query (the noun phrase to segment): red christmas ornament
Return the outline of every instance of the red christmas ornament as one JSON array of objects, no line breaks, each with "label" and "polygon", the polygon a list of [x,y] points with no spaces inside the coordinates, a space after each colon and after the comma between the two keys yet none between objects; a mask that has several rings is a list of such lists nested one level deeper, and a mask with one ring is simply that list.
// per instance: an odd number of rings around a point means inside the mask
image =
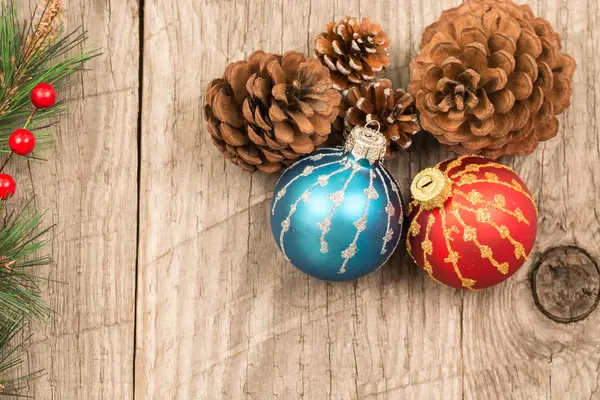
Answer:
[{"label": "red christmas ornament", "polygon": [[6,174],[0,174],[0,199],[6,200],[13,196],[16,190],[16,183],[10,175]]},{"label": "red christmas ornament", "polygon": [[19,129],[12,133],[9,139],[9,145],[12,151],[16,154],[23,156],[29,155],[34,150],[36,141],[35,137],[31,131],[24,129]]},{"label": "red christmas ornament", "polygon": [[35,107],[40,109],[49,108],[55,105],[56,101],[56,92],[54,88],[51,84],[47,83],[40,83],[32,89],[31,98],[31,102]]},{"label": "red christmas ornament", "polygon": [[479,156],[463,156],[437,165],[420,172],[412,182],[411,191],[414,199],[409,206],[408,215],[410,222],[407,237],[407,247],[416,264],[420,266],[435,280],[450,287],[471,290],[487,288],[502,282],[510,277],[524,264],[534,244],[537,232],[537,210],[531,194],[514,171],[507,167]]}]

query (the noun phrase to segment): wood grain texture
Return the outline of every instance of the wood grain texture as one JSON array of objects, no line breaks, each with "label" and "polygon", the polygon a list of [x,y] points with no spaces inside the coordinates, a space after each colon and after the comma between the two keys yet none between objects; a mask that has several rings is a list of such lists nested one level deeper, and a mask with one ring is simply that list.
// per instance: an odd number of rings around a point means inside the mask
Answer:
[{"label": "wood grain texture", "polygon": [[[48,326],[34,325],[31,330],[34,334],[28,350],[28,367],[30,371],[44,370],[44,375],[32,382],[25,394],[37,399],[131,399],[133,394],[134,313],[137,206],[137,143],[139,28],[137,4],[116,0],[64,0],[64,20],[67,31],[83,24],[89,32],[89,45],[102,46],[103,55],[86,65],[86,70],[74,77],[73,83],[58,94],[71,106],[53,133],[56,139],[55,146],[44,154],[49,161],[29,165],[18,159],[11,165],[22,170],[18,181],[25,181],[30,173],[36,204],[40,209],[47,209],[45,223],[57,225],[50,245],[54,263],[44,274],[51,282],[46,296],[57,315]],[[17,2],[23,14],[27,2]],[[39,3],[31,0],[30,7]]]},{"label": "wood grain texture", "polygon": [[[564,49],[578,60],[572,108],[562,116],[560,136],[541,145],[531,157],[502,159],[516,169],[538,201],[540,232],[532,258],[516,276],[501,286],[482,292],[465,293],[438,286],[399,251],[384,268],[356,282],[332,284],[311,279],[292,268],[277,250],[268,226],[268,207],[277,177],[245,173],[222,158],[210,140],[202,114],[205,87],[229,62],[246,58],[256,48],[279,52],[291,49],[312,53],[312,39],[328,21],[350,15],[367,16],[379,21],[392,39],[392,68],[385,74],[401,87],[408,83],[408,63],[417,50],[423,28],[460,0],[334,0],[146,0],[142,22],[137,2],[66,0],[68,26],[83,22],[104,47],[105,55],[94,62],[69,94],[74,108],[59,126],[57,145],[48,164],[31,166],[39,206],[47,207],[61,234],[52,245],[56,263],[47,276],[70,285],[52,284],[48,297],[61,316],[45,331],[36,335],[29,357],[30,369],[45,368],[48,374],[30,386],[30,394],[43,399],[131,399],[135,387],[135,399],[518,399],[600,399],[600,310],[573,324],[560,324],[543,315],[534,304],[529,273],[544,250],[561,245],[576,245],[600,259],[600,149],[598,96],[600,12],[595,0],[539,0],[530,3],[537,13],[549,19],[561,36]],[[419,137],[411,150],[388,164],[407,197],[410,180],[420,170],[450,156],[431,139]],[[133,371],[137,175],[136,118],[141,111],[140,189],[135,367]],[[139,23],[144,29],[142,104],[138,106]]]},{"label": "wood grain texture", "polygon": [[[562,36],[564,48],[576,57],[579,67],[575,76],[573,108],[563,115],[560,137],[542,145],[531,157],[503,159],[517,170],[537,198],[540,211],[540,233],[531,261],[510,282],[485,292],[464,293],[435,285],[399,251],[385,267],[365,278],[352,283],[328,284],[306,277],[285,262],[272,239],[268,222],[269,199],[277,177],[245,174],[223,159],[211,144],[201,112],[207,82],[220,75],[229,62],[246,58],[255,48],[279,53],[289,49],[312,52],[312,39],[329,20],[351,15],[368,16],[381,22],[392,39],[392,68],[385,74],[401,87],[408,83],[408,62],[415,53],[424,27],[435,20],[444,8],[459,4],[457,0],[433,1],[234,0],[230,1],[152,1],[146,3],[142,130],[141,225],[135,386],[137,399],[321,399],[600,398],[600,312],[593,312],[587,319],[567,326],[546,318],[534,305],[528,272],[541,252],[555,245],[572,244],[585,248],[594,258],[600,257],[600,175],[593,173],[600,169],[596,75],[600,18],[595,1],[539,1],[531,4],[536,12],[547,17]],[[402,186],[406,199],[410,180],[417,171],[450,156],[431,140],[421,137],[411,151],[388,164]]]}]

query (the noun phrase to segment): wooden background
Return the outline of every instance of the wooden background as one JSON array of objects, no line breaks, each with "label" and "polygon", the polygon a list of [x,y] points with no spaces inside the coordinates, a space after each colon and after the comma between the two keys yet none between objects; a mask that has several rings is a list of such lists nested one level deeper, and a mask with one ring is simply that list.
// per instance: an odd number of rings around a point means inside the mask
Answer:
[{"label": "wooden background", "polygon": [[[535,12],[549,19],[561,36],[564,49],[577,59],[572,108],[562,115],[560,136],[540,146],[531,157],[502,159],[522,176],[539,203],[539,237],[530,262],[507,283],[483,292],[467,293],[438,286],[399,251],[385,267],[355,283],[329,284],[308,278],[286,263],[271,237],[267,209],[277,177],[245,173],[223,159],[210,141],[202,113],[205,86],[232,61],[246,58],[256,48],[279,53],[291,49],[312,53],[312,39],[330,20],[348,16],[367,16],[379,21],[392,39],[392,68],[385,74],[399,86],[407,85],[409,59],[416,52],[423,28],[460,0],[141,0],[64,0],[66,26],[84,24],[105,51],[64,95],[73,106],[56,131],[56,147],[48,156],[52,161],[29,168],[38,206],[48,209],[48,223],[57,223],[58,236],[51,244],[55,264],[44,273],[53,281],[46,296],[59,315],[46,327],[36,327],[26,364],[30,370],[45,369],[45,375],[28,386],[27,394],[39,399],[280,399],[600,399],[600,310],[577,323],[559,324],[540,312],[534,303],[530,274],[535,263],[548,248],[575,244],[597,259],[600,255],[600,111],[595,99],[600,96],[600,10],[596,0],[535,0],[530,3]],[[388,164],[408,198],[408,184],[416,172],[450,156],[430,140],[420,139],[411,151]],[[569,292],[558,292],[558,300],[569,301]]]}]

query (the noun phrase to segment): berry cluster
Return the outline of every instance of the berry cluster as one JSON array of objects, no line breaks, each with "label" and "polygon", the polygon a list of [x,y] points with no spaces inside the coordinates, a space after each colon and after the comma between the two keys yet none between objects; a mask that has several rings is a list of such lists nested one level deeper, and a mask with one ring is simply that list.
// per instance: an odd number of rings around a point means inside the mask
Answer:
[{"label": "berry cluster", "polygon": [[1,173],[13,154],[24,156],[28,156],[34,151],[36,143],[36,139],[33,133],[27,128],[38,109],[45,109],[54,106],[56,102],[56,92],[53,86],[47,83],[40,83],[32,89],[31,97],[31,101],[34,108],[24,127],[16,130],[11,135],[8,142],[11,152],[0,169],[0,199],[6,200],[14,195],[16,190],[16,183],[12,176],[7,174]]}]

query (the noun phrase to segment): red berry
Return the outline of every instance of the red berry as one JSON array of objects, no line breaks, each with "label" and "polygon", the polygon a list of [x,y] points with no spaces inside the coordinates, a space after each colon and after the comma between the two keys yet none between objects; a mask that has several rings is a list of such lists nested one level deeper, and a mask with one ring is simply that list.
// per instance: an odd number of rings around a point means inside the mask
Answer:
[{"label": "red berry", "polygon": [[6,174],[0,174],[0,199],[6,200],[13,196],[16,190],[16,183],[10,175]]},{"label": "red berry", "polygon": [[9,139],[9,145],[12,151],[16,154],[23,156],[29,155],[33,151],[35,147],[36,141],[35,137],[31,131],[24,129],[18,129],[12,133]]},{"label": "red berry", "polygon": [[45,83],[40,83],[32,89],[31,97],[31,101],[34,106],[41,109],[49,108],[55,105],[56,101],[56,92],[54,88],[51,84]]}]

